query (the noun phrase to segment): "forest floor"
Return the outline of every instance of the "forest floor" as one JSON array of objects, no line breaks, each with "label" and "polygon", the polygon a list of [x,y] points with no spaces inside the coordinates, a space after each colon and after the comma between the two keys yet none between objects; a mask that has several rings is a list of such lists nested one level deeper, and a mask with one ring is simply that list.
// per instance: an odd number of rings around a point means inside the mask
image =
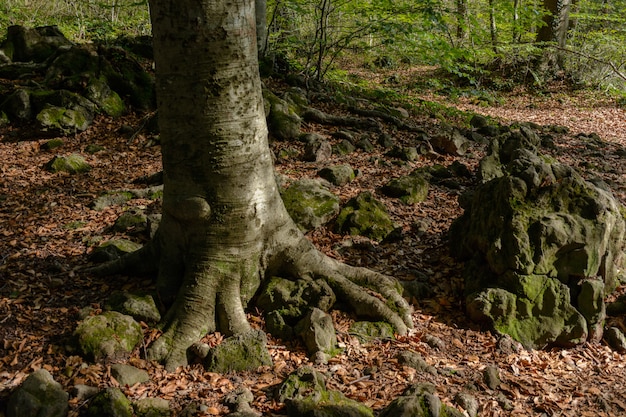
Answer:
[{"label": "forest floor", "polygon": [[[601,341],[568,349],[524,350],[503,342],[496,335],[469,322],[464,313],[462,267],[447,255],[447,231],[452,220],[462,214],[456,199],[461,191],[434,186],[425,202],[409,206],[377,194],[404,232],[399,242],[379,244],[361,238],[338,235],[327,227],[309,233],[311,240],[328,255],[408,280],[418,273],[426,274],[434,292],[431,298],[413,301],[415,328],[408,336],[362,344],[346,332],[354,316],[340,311],[332,312],[343,352],[324,365],[311,364],[302,345],[269,337],[274,365],[253,371],[221,375],[207,372],[197,363],[171,373],[141,357],[145,346],[138,347],[127,362],[149,372],[151,382],[120,388],[133,400],[149,396],[168,399],[175,416],[192,401],[206,405],[201,415],[225,415],[228,411],[221,401],[225,393],[244,385],[254,392],[253,408],[268,416],[285,414],[283,406],[272,398],[272,388],[301,365],[310,364],[328,375],[328,386],[380,411],[413,382],[432,382],[441,401],[453,405],[456,394],[468,391],[479,403],[479,416],[626,416],[626,355],[613,351]],[[100,116],[86,132],[63,136],[64,146],[51,152],[42,146],[51,136],[43,137],[23,128],[3,127],[0,136],[0,417],[9,394],[33,370],[46,367],[69,393],[74,385],[118,386],[107,363],[91,363],[72,352],[70,340],[84,306],[101,309],[111,291],[151,289],[152,282],[128,276],[96,277],[82,272],[95,245],[114,236],[111,226],[128,205],[155,204],[141,199],[95,212],[90,206],[94,199],[106,191],[139,187],[132,180],[160,171],[160,150],[144,132],[132,137],[120,133],[122,126],[139,127],[142,115],[132,114],[114,120]],[[419,73],[399,71],[395,86],[419,103],[426,100],[496,118],[504,125],[519,122],[567,126],[569,133],[555,136],[555,157],[589,175],[597,175],[606,180],[622,203],[626,203],[626,157],[626,111],[607,95],[565,89],[558,85],[539,94],[521,91],[499,95],[498,103],[488,106],[471,96],[450,99],[425,90],[411,91],[410,85]],[[361,151],[318,164],[291,158],[277,160],[277,170],[289,178],[315,177],[320,167],[345,162],[361,172],[354,182],[332,190],[344,202],[363,190],[375,191],[392,178],[433,163],[448,165],[456,159],[474,169],[485,149],[477,144],[465,156],[441,156],[398,165],[385,156],[382,147],[368,153]],[[41,168],[55,155],[75,152],[83,154],[93,168],[89,173],[76,175],[52,174]],[[420,372],[397,363],[396,355],[404,350],[419,352],[438,372]],[[429,132],[437,132],[441,121],[416,107],[411,113],[411,122]],[[491,364],[499,369],[502,384],[495,391],[486,386],[481,373]],[[331,103],[311,102],[311,106],[343,115],[347,110]],[[303,129],[330,136],[337,127],[308,124]],[[603,141],[592,149],[578,134],[597,133]],[[398,143],[411,143],[411,135],[385,127]],[[390,74],[362,72],[355,75],[380,83]],[[248,313],[252,325],[263,329],[262,314],[254,309]],[[70,416],[78,416],[86,404],[72,398]],[[100,144],[105,150],[92,155],[83,152],[87,144]],[[439,337],[446,347],[434,347],[426,343],[427,335]],[[273,142],[274,150],[289,146],[298,149],[301,144]],[[626,330],[624,317],[611,318],[612,324]],[[206,337],[208,344],[219,343],[220,334]],[[145,325],[146,339],[154,333]],[[133,235],[129,238],[142,241],[144,237]]]}]

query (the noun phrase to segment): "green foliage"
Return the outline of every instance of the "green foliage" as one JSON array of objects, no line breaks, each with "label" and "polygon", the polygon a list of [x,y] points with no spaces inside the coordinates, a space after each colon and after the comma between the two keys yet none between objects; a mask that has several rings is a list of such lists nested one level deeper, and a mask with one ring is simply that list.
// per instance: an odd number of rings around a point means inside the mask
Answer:
[{"label": "green foliage", "polygon": [[75,1],[55,0],[8,0],[0,3],[0,33],[4,34],[10,25],[20,25],[31,27],[50,25],[56,25],[69,38],[76,41],[113,39],[122,35],[131,36],[145,35],[150,33],[150,25],[148,5],[147,0],[79,0]]}]

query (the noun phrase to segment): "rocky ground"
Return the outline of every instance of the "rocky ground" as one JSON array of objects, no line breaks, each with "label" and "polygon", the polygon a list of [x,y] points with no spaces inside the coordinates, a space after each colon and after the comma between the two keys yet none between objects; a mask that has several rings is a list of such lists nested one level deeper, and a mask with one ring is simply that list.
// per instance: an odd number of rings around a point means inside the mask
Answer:
[{"label": "rocky ground", "polygon": [[[366,266],[404,280],[423,277],[433,291],[427,298],[413,299],[415,328],[407,337],[362,343],[346,332],[354,317],[338,310],[332,313],[343,352],[325,364],[311,364],[302,345],[269,337],[273,365],[253,371],[223,375],[206,372],[200,365],[192,365],[173,373],[143,359],[144,346],[139,346],[126,362],[149,372],[150,382],[120,387],[129,398],[158,397],[169,400],[175,415],[194,402],[203,405],[195,415],[225,415],[229,410],[221,403],[225,394],[239,387],[248,387],[254,394],[253,408],[267,416],[286,414],[273,395],[273,387],[301,365],[310,364],[327,375],[329,387],[380,411],[413,382],[432,382],[441,400],[473,415],[472,398],[480,416],[626,416],[626,356],[599,342],[568,349],[526,350],[467,321],[464,311],[461,266],[447,255],[447,231],[451,221],[461,213],[457,200],[459,194],[474,183],[469,178],[455,189],[434,185],[425,201],[411,206],[378,194],[403,232],[399,241],[378,244],[365,238],[341,236],[328,227],[309,232],[310,237],[325,253],[355,265]],[[106,190],[137,188],[133,180],[160,171],[160,151],[152,136],[140,130],[144,114],[129,114],[116,119],[100,116],[86,132],[68,135],[33,135],[29,128],[0,127],[0,287],[0,417],[8,395],[32,370],[47,368],[69,393],[77,383],[101,387],[120,386],[111,375],[111,363],[90,363],[76,354],[69,343],[83,307],[101,309],[108,295],[115,290],[147,290],[152,286],[150,280],[124,276],[100,278],[82,272],[95,245],[116,235],[142,242],[146,235],[113,231],[112,226],[119,215],[135,206],[158,204],[146,199],[95,211],[90,204]],[[410,112],[410,123],[430,133],[438,132],[444,119],[454,124],[467,124],[467,113],[445,111],[423,100],[493,117],[505,124],[522,121],[568,127],[568,133],[554,135],[556,157],[590,176],[602,176],[622,203],[626,203],[626,113],[613,99],[597,94],[566,91],[561,85],[545,90],[541,96],[521,93],[500,96],[498,101],[488,104],[471,96],[451,100],[427,91],[410,89],[415,79],[428,73],[394,72],[395,88],[407,96],[396,104]],[[360,172],[354,182],[331,189],[344,202],[364,190],[375,192],[385,183],[420,166],[461,162],[473,169],[484,153],[484,145],[474,144],[464,156],[433,154],[405,163],[385,156],[386,150],[378,145],[371,151],[359,151],[318,163],[301,161],[302,143],[275,141],[272,146],[277,158],[276,169],[287,178],[315,177],[319,169],[329,164],[348,163]],[[57,154],[81,153],[93,168],[86,174],[51,173],[41,168]],[[382,122],[382,129],[398,144],[414,144],[414,134]],[[312,101],[311,105],[335,115],[349,115],[348,110],[324,97]],[[398,354],[409,351],[421,354],[426,365],[417,369],[399,363]],[[303,130],[322,134],[332,139],[337,126],[308,123]],[[355,71],[354,76],[380,83],[392,74]],[[250,323],[263,330],[263,315],[254,309],[249,312]],[[70,415],[77,416],[86,405],[76,398],[72,399]],[[57,136],[64,140],[61,147],[49,151],[43,144]],[[486,369],[499,372],[500,385],[483,376]],[[612,317],[611,324],[626,330],[625,317]],[[211,346],[219,342],[222,336],[215,334],[204,338]],[[85,152],[86,146],[97,144],[104,149],[93,154]],[[146,343],[154,337],[156,331],[144,326]],[[278,82],[266,81],[274,89],[283,88]],[[367,131],[356,131],[361,137],[374,137]]]}]

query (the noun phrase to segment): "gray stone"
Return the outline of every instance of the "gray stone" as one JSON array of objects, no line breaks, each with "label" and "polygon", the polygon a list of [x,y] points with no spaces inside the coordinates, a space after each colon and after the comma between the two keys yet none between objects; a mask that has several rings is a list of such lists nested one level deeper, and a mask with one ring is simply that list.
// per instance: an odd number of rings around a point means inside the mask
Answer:
[{"label": "gray stone", "polygon": [[234,335],[223,340],[222,343],[214,347],[209,351],[204,363],[206,369],[210,372],[216,372],[223,373],[256,369],[261,366],[270,366],[272,362],[267,346],[267,338],[264,332],[257,330],[252,330],[242,334]]},{"label": "gray stone", "polygon": [[26,121],[32,119],[33,111],[31,104],[29,91],[22,89],[18,89],[10,95],[2,104],[2,109],[8,116],[11,120]]},{"label": "gray stone", "polygon": [[300,131],[302,120],[298,113],[298,106],[291,103],[278,97],[268,90],[264,89],[263,94],[266,104],[269,108],[269,112],[267,116],[268,127],[272,136],[279,140],[291,140],[295,139],[300,135]]},{"label": "gray stone", "polygon": [[150,295],[133,294],[126,292],[116,292],[111,295],[105,304],[106,309],[117,311],[123,314],[129,315],[138,321],[143,321],[149,324],[154,324],[160,322],[161,316],[155,303],[154,298]]},{"label": "gray stone", "polygon": [[144,370],[139,369],[130,365],[129,365],[119,363],[111,365],[111,374],[118,382],[122,387],[127,386],[131,387],[136,384],[144,383],[149,381],[149,377],[148,373]]},{"label": "gray stone", "polygon": [[426,372],[434,375],[437,374],[437,369],[431,366],[427,363],[420,354],[412,351],[401,351],[397,356],[398,363],[405,366],[408,366],[420,372]]},{"label": "gray stone", "polygon": [[91,401],[86,409],[85,414],[88,417],[133,417],[133,409],[130,401],[122,392],[119,388],[109,387],[97,394]]},{"label": "gray stone", "polygon": [[312,417],[326,417],[330,416],[345,417],[374,417],[373,411],[360,403],[346,397],[340,391],[327,390],[324,376],[313,368],[305,366],[292,373],[279,385],[277,397],[278,401],[286,403],[288,416],[293,417],[307,416]]},{"label": "gray stone", "polygon": [[12,52],[12,60],[15,62],[27,62],[31,61],[38,62],[43,62],[51,56],[61,48],[73,45],[61,32],[56,26],[44,26],[33,28],[28,28],[23,26],[15,25],[7,28],[7,38],[5,43],[5,47],[10,43]]},{"label": "gray stone", "polygon": [[113,117],[121,116],[125,110],[125,105],[123,101],[115,91],[111,90],[105,79],[101,78],[96,78],[94,77],[86,88],[85,93],[85,97],[97,104],[100,110],[106,114]]},{"label": "gray stone", "polygon": [[333,154],[340,155],[346,155],[352,153],[356,150],[356,148],[352,142],[346,139],[343,139],[342,141],[337,144],[333,146],[332,151]]},{"label": "gray stone", "polygon": [[527,347],[538,348],[553,344],[567,346],[601,338],[603,322],[606,316],[603,298],[614,290],[619,280],[619,271],[624,269],[624,255],[626,224],[623,214],[624,208],[606,188],[585,180],[572,168],[536,153],[540,140],[535,132],[526,126],[517,131],[512,131],[494,141],[488,157],[502,171],[459,200],[465,213],[453,223],[449,231],[451,252],[458,259],[465,261],[465,286],[468,296],[466,307],[471,318],[489,323],[499,332],[510,335]]},{"label": "gray stone", "polygon": [[451,131],[442,133],[432,138],[431,143],[435,150],[453,155],[461,156],[465,154],[469,148],[471,143],[461,132],[456,129],[452,129]]},{"label": "gray stone", "polygon": [[466,392],[460,392],[455,395],[454,401],[461,407],[465,410],[470,417],[476,417],[478,414],[478,402],[474,396]]},{"label": "gray stone", "polygon": [[69,396],[62,388],[61,384],[55,381],[50,373],[44,369],[39,369],[27,377],[24,381],[11,395],[8,402],[6,412],[7,417],[21,417],[26,416],[49,417],[65,417],[69,410],[68,400]]},{"label": "gray stone", "polygon": [[432,348],[434,349],[443,351],[444,350],[446,346],[445,342],[441,339],[439,337],[428,334],[427,334],[423,336],[423,341],[427,344]]},{"label": "gray stone", "polygon": [[92,262],[96,262],[100,263],[118,259],[125,254],[139,250],[142,246],[141,244],[125,239],[115,239],[103,243],[94,249],[89,258]]},{"label": "gray stone", "polygon": [[338,353],[336,334],[331,316],[320,309],[314,308],[296,325],[295,331],[303,340],[309,355],[313,356],[319,351],[331,356]]},{"label": "gray stone", "polygon": [[295,325],[309,312],[310,308],[317,308],[323,311],[328,311],[335,302],[336,298],[334,293],[324,280],[316,280],[306,279],[290,280],[277,277],[272,277],[262,289],[257,300],[257,306],[265,312],[267,330],[274,336],[290,341],[295,336],[294,329]]},{"label": "gray stone", "polygon": [[[253,411],[250,405],[254,401],[254,396],[252,392],[249,388],[244,387],[240,387],[233,391],[232,391],[225,395],[224,399],[224,403],[229,409],[235,413],[239,413],[240,417],[245,417],[243,416],[249,414],[255,417],[258,417],[260,414]],[[230,415],[233,416],[232,412]]]},{"label": "gray stone", "polygon": [[36,119],[43,130],[51,130],[60,131],[66,133],[70,133],[76,131],[84,131],[90,126],[93,120],[93,116],[86,108],[79,106],[72,108],[67,108],[48,104],[36,115]]},{"label": "gray stone", "polygon": [[81,351],[83,354],[96,360],[107,359],[114,359],[120,357],[126,357],[143,338],[143,333],[140,325],[129,316],[113,311],[108,311],[99,315],[86,317],[78,326],[74,333]]},{"label": "gray stone", "polygon": [[329,182],[334,185],[341,186],[346,184],[352,181],[355,177],[355,173],[351,166],[346,164],[341,165],[337,165],[324,168],[318,171],[318,175]]},{"label": "gray stone", "polygon": [[286,208],[292,218],[302,231],[306,231],[320,227],[326,223],[339,212],[339,198],[322,185],[321,181],[310,179],[303,179],[295,182],[281,193],[282,198]]},{"label": "gray stone", "polygon": [[626,338],[620,329],[616,327],[609,327],[604,333],[604,337],[611,348],[620,353],[626,353]]},{"label": "gray stone", "polygon": [[99,388],[87,385],[81,384],[76,384],[72,389],[71,393],[72,397],[76,398],[81,402],[89,399],[93,397],[98,394]]},{"label": "gray stone", "polygon": [[108,207],[116,205],[121,205],[132,199],[135,196],[129,191],[116,191],[108,192],[97,198],[96,198],[92,204],[92,208],[97,211],[101,211]]},{"label": "gray stone", "polygon": [[442,403],[435,393],[435,389],[434,385],[427,383],[420,383],[408,387],[403,394],[394,400],[384,409],[380,412],[379,417],[455,417],[464,415],[457,410]]},{"label": "gray stone", "polygon": [[142,234],[146,232],[148,228],[148,218],[144,210],[136,208],[132,208],[123,212],[116,220],[112,228],[113,231],[118,232],[137,235],[138,234]]},{"label": "gray stone", "polygon": [[483,379],[485,383],[490,389],[495,390],[499,387],[501,383],[500,376],[499,368],[494,365],[488,365],[483,371]]},{"label": "gray stone", "polygon": [[133,408],[137,417],[169,417],[173,414],[170,410],[169,401],[161,398],[157,398],[147,397],[148,398],[143,398],[133,403]]},{"label": "gray stone", "polygon": [[311,141],[306,143],[302,160],[310,162],[322,162],[327,160],[331,157],[332,153],[332,146],[329,141],[325,140],[318,141]]},{"label": "gray stone", "polygon": [[382,193],[390,197],[398,198],[403,202],[407,204],[415,204],[424,201],[428,197],[429,186],[428,175],[420,170],[416,170],[412,174],[393,179],[381,188]]}]

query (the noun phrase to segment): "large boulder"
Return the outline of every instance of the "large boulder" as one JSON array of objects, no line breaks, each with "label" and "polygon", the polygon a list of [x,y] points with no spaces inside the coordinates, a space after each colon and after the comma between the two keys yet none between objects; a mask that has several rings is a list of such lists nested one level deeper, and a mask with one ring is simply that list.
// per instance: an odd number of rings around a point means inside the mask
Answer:
[{"label": "large boulder", "polygon": [[502,136],[492,147],[488,157],[490,169],[482,174],[484,183],[459,199],[465,213],[454,222],[450,229],[451,252],[457,258],[466,262],[465,276],[468,312],[473,319],[487,321],[499,332],[508,334],[528,347],[537,348],[552,344],[570,345],[601,337],[605,314],[604,297],[615,289],[624,264],[625,230],[625,210],[603,184],[587,181],[572,168],[538,153],[540,139],[529,127]]},{"label": "large boulder", "polygon": [[56,53],[60,47],[70,47],[72,44],[60,31],[57,26],[46,26],[34,28],[27,28],[22,26],[14,25],[7,28],[7,39],[2,43],[2,48],[10,59],[15,62],[42,62],[46,60]]}]

